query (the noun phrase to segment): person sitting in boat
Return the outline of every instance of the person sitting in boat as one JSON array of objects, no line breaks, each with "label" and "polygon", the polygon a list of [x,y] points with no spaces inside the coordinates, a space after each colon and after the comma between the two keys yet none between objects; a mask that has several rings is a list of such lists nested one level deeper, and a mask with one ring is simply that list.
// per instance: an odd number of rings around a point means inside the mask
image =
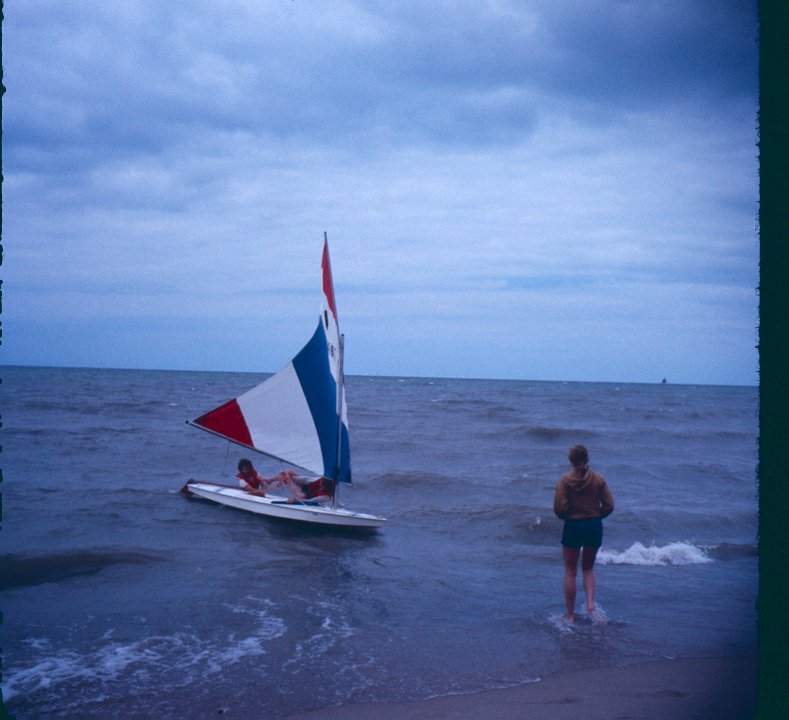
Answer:
[{"label": "person sitting in boat", "polygon": [[306,500],[323,503],[331,501],[334,495],[335,483],[331,478],[321,477],[311,480],[306,477],[295,474],[288,474],[289,479],[285,482],[293,497],[288,499],[288,503],[294,503]]},{"label": "person sitting in boat", "polygon": [[236,476],[242,489],[252,494],[259,495],[265,497],[266,493],[266,486],[274,484],[282,485],[288,482],[293,471],[287,470],[283,471],[277,475],[270,478],[263,477],[254,467],[251,461],[246,458],[239,460],[238,467],[239,472]]}]

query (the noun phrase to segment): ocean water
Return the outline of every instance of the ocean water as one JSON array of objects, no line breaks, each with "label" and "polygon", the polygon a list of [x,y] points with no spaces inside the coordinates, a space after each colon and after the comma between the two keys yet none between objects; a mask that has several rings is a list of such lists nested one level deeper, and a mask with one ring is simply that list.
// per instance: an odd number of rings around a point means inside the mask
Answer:
[{"label": "ocean water", "polygon": [[[258,517],[179,494],[187,478],[230,482],[242,449],[187,426],[184,422],[246,390],[265,376],[249,374],[4,367],[2,371],[2,528],[0,535],[2,686],[7,709],[18,718],[277,718],[321,706],[355,701],[412,699],[514,685],[556,670],[620,665],[660,657],[714,656],[756,649],[757,549],[757,388],[736,387],[352,377],[347,380],[354,486],[342,489],[342,504],[389,518],[382,530],[367,534],[322,531]],[[561,523],[552,513],[553,489],[566,464],[567,448],[578,441],[590,447],[591,465],[608,479],[617,504],[608,520],[596,570],[598,610],[570,627],[562,621]],[[266,474],[283,466],[259,456],[255,464]],[[584,608],[580,576],[578,610]]]}]

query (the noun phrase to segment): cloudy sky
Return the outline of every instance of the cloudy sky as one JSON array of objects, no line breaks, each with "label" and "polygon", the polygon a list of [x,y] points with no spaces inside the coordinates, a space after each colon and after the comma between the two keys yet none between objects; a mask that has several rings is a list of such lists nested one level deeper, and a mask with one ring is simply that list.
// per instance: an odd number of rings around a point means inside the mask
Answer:
[{"label": "cloudy sky", "polygon": [[3,363],[19,364],[275,372],[299,350],[317,324],[323,232],[329,237],[341,328],[347,337],[346,373],[567,380],[749,384],[757,383],[758,272],[757,33],[755,2],[738,0],[199,0],[12,0],[4,6],[3,209]]}]

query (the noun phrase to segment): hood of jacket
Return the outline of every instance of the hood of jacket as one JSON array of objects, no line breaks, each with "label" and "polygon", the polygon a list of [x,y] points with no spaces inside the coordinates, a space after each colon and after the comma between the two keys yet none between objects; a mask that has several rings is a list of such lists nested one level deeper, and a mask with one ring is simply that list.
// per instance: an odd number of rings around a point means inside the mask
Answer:
[{"label": "hood of jacket", "polygon": [[565,478],[572,492],[582,492],[589,488],[594,483],[594,474],[588,466],[582,466],[584,467],[575,469],[565,474]]}]

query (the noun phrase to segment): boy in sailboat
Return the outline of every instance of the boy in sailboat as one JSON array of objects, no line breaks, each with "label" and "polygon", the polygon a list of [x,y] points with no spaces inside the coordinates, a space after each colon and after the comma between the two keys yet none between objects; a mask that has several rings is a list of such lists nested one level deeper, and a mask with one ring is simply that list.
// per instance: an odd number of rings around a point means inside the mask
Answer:
[{"label": "boy in sailboat", "polygon": [[294,471],[288,470],[283,471],[277,475],[270,478],[263,477],[254,467],[251,461],[246,458],[239,460],[238,467],[239,471],[236,476],[239,480],[240,487],[249,493],[265,497],[266,493],[266,486],[274,484],[282,485],[289,482],[291,474],[295,475]]}]

